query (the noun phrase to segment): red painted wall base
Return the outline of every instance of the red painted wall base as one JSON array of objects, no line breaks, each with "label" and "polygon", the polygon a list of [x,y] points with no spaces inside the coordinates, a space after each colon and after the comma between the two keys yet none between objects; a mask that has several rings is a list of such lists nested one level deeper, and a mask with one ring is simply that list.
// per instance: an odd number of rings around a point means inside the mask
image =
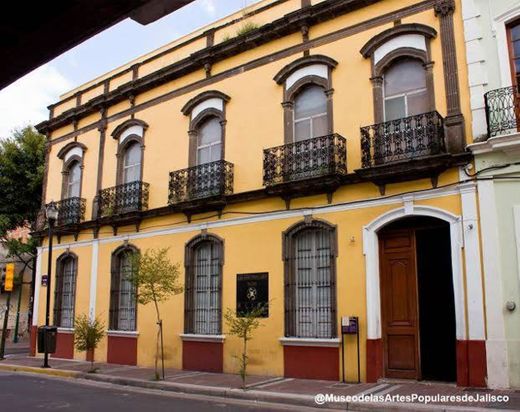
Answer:
[{"label": "red painted wall base", "polygon": [[56,358],[73,359],[74,355],[74,333],[63,333],[57,332],[56,352],[50,356]]},{"label": "red painted wall base", "polygon": [[108,336],[107,363],[119,364],[126,365],[137,365],[137,337],[115,336]]},{"label": "red painted wall base", "polygon": [[201,371],[212,372],[223,373],[223,343],[219,342],[207,342],[187,341],[183,341],[183,369]]},{"label": "red painted wall base", "polygon": [[[481,387],[487,387],[486,378],[487,374],[485,341],[481,340],[466,340],[462,341],[457,341],[456,350],[457,386]],[[374,382],[383,377],[383,344],[382,339],[367,339],[367,356],[366,358],[367,382]]]},{"label": "red painted wall base", "polygon": [[383,377],[383,343],[382,339],[367,339],[366,344],[366,378],[367,382],[371,383],[376,382]]},{"label": "red painted wall base", "polygon": [[287,377],[307,379],[339,380],[339,349],[335,347],[292,346],[284,346],[284,376]]},{"label": "red painted wall base", "polygon": [[463,341],[457,341],[457,347],[456,351],[457,355],[457,385],[461,386],[480,387],[486,387],[487,365],[485,341],[483,340],[467,340]]},{"label": "red painted wall base", "polygon": [[36,326],[31,326],[30,329],[30,356],[34,356],[36,355],[37,347],[37,331],[38,327]]}]

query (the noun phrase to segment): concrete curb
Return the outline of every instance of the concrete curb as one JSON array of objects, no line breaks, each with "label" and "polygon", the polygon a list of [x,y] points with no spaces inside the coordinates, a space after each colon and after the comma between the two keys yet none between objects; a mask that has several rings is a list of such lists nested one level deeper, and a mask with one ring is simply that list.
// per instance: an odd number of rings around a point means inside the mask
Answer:
[{"label": "concrete curb", "polygon": [[344,410],[365,411],[383,410],[388,411],[399,411],[404,410],[417,411],[466,412],[478,412],[496,410],[492,408],[430,404],[431,405],[398,403],[327,403],[323,405],[316,405],[314,395],[305,395],[277,392],[269,392],[252,389],[246,391],[239,389],[197,385],[174,382],[156,381],[148,381],[140,379],[112,376],[100,374],[95,374],[69,370],[45,369],[41,368],[8,364],[0,364],[0,370],[16,372],[22,372],[66,378],[71,378],[108,383],[116,385],[158,390],[187,394],[200,395],[241,400],[248,400],[254,402],[275,403],[320,408]]},{"label": "concrete curb", "polygon": [[48,369],[33,367],[16,365],[8,364],[0,364],[0,370],[18,372],[24,372],[40,374],[52,376],[74,378],[76,378],[83,373],[81,372],[68,370]]}]

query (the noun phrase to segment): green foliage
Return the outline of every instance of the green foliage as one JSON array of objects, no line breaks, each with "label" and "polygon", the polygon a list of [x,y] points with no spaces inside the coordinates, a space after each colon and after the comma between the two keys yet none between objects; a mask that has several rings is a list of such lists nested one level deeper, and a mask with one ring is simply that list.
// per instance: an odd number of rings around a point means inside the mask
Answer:
[{"label": "green foliage", "polygon": [[169,248],[163,248],[159,249],[147,249],[144,254],[134,254],[132,263],[133,265],[133,272],[130,278],[137,290],[137,299],[140,304],[145,305],[153,301],[155,307],[158,327],[156,341],[155,372],[155,380],[159,379],[158,365],[159,353],[161,353],[162,367],[162,377],[164,380],[164,362],[163,329],[158,303],[163,301],[176,294],[182,293],[183,289],[179,279],[180,275],[179,264],[171,263],[167,255]]},{"label": "green foliage", "polygon": [[74,342],[75,348],[79,351],[92,351],[91,368],[91,372],[95,372],[94,365],[94,352],[105,333],[105,326],[103,322],[97,318],[90,320],[84,313],[74,319]]},{"label": "green foliage", "polygon": [[239,371],[242,381],[242,388],[246,389],[247,366],[249,362],[249,358],[247,355],[247,342],[252,339],[252,334],[257,328],[261,326],[260,322],[258,318],[264,313],[266,305],[259,304],[250,311],[239,316],[232,309],[228,308],[224,316],[227,325],[229,329],[228,333],[242,339],[243,347],[241,355],[237,357],[239,364]]},{"label": "green foliage", "polygon": [[34,238],[30,237],[25,242],[19,239],[12,238],[8,237],[4,237],[3,242],[4,246],[6,250],[6,258],[15,258],[24,265],[23,271],[26,267],[33,268],[33,259],[36,255],[36,248],[38,245],[38,240]]},{"label": "green foliage", "polygon": [[231,39],[232,38],[230,34],[228,33],[229,34],[225,34],[222,39],[222,42],[225,42]]},{"label": "green foliage", "polygon": [[44,171],[45,149],[45,137],[37,132],[33,127],[28,126],[14,131],[11,137],[0,141],[0,235],[4,236],[7,231],[30,222],[34,222],[41,204],[42,185]]},{"label": "green foliage", "polygon": [[236,33],[237,36],[241,36],[246,34],[250,32],[259,28],[259,25],[253,22],[250,21],[245,23],[239,28],[238,29]]},{"label": "green foliage", "polygon": [[167,255],[168,248],[163,248],[159,249],[147,249],[144,254],[135,254],[133,257],[133,273],[130,279],[138,291],[138,303],[145,305],[151,302],[157,303],[166,299],[183,291],[179,278],[180,275],[179,264],[171,263]]}]

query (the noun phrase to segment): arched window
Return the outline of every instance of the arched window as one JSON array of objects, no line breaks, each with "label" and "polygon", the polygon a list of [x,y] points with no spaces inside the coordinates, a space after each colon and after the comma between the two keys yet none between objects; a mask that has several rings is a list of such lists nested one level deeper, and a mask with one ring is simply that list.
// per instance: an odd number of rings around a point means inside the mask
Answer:
[{"label": "arched window", "polygon": [[141,166],[142,156],[140,144],[137,142],[131,142],[124,150],[122,170],[122,183],[128,183],[141,180]]},{"label": "arched window", "polygon": [[74,324],[75,294],[76,288],[77,266],[77,257],[70,253],[66,253],[58,258],[57,262],[57,266],[54,302],[54,322],[56,326],[64,328],[72,328]]},{"label": "arched window", "polygon": [[76,141],[74,141],[67,144],[60,149],[57,155],[63,162],[62,173],[62,186],[61,199],[64,200],[72,198],[81,198],[81,186],[84,154],[87,149],[85,145]]},{"label": "arched window", "polygon": [[125,246],[113,252],[112,261],[111,291],[110,310],[110,329],[115,330],[132,331],[136,330],[136,289],[131,279],[133,272],[133,255],[138,253],[137,248],[130,246]]},{"label": "arched window", "polygon": [[422,62],[416,59],[408,58],[404,58],[396,61],[387,68],[383,74],[384,86],[384,109],[385,121],[393,120],[424,113],[429,112],[430,100],[427,87],[426,71]]},{"label": "arched window", "polygon": [[184,115],[189,117],[189,150],[188,159],[189,167],[193,167],[217,161],[224,160],[225,133],[226,119],[226,104],[230,101],[230,97],[220,91],[214,90],[210,90],[201,93],[193,97],[185,104],[181,110]]},{"label": "arched window", "polygon": [[327,100],[324,89],[316,85],[312,85],[305,88],[299,93],[296,96],[294,104],[294,141],[299,141],[326,135],[328,132],[329,123],[328,119]]},{"label": "arched window", "polygon": [[81,173],[82,175],[81,165],[79,161],[74,161],[68,166],[66,176],[65,174],[66,179],[65,198],[80,197],[81,187]]},{"label": "arched window", "polygon": [[204,121],[198,128],[197,139],[197,165],[217,161],[222,159],[222,128],[220,120],[217,117],[211,116]]},{"label": "arched window", "polygon": [[[138,119],[129,119],[116,127],[111,135],[116,140],[118,145],[117,150],[117,169],[116,184],[118,185],[142,181],[142,170],[144,150],[144,146],[145,132],[148,127],[147,123]],[[136,188],[140,185],[136,184],[131,186]]]},{"label": "arched window", "polygon": [[433,72],[433,62],[431,56],[431,41],[438,35],[434,28],[418,23],[403,23],[382,31],[371,38],[360,50],[363,57],[371,60],[371,73],[370,78],[373,87],[374,119],[377,124],[435,111]]},{"label": "arched window", "polygon": [[285,145],[317,137],[333,134],[332,111],[332,71],[338,63],[329,57],[322,55],[310,55],[298,59],[284,66],[274,77],[276,83],[283,86],[283,99],[282,106],[284,110],[284,137]]},{"label": "arched window", "polygon": [[336,277],[335,262],[336,255],[335,234],[335,228],[323,222],[315,221],[309,223],[300,223],[285,233],[285,294],[286,318],[285,333],[287,337],[310,338],[336,338],[336,300],[335,281]]},{"label": "arched window", "polygon": [[221,334],[222,267],[223,263],[223,242],[215,236],[210,235],[195,237],[186,247],[186,270],[185,315],[185,332],[190,334],[217,335]]}]

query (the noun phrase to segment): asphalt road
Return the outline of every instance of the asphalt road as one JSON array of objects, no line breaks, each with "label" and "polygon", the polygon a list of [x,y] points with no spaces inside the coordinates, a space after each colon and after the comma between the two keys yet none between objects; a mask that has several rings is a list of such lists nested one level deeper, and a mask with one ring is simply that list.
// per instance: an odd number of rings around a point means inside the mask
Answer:
[{"label": "asphalt road", "polygon": [[281,405],[254,403],[245,401],[187,395],[133,388],[101,383],[46,377],[28,374],[5,372],[0,372],[0,411],[24,412],[29,411],[120,412],[132,412],[191,411],[195,412],[218,411],[307,411],[314,410],[310,408]]}]

